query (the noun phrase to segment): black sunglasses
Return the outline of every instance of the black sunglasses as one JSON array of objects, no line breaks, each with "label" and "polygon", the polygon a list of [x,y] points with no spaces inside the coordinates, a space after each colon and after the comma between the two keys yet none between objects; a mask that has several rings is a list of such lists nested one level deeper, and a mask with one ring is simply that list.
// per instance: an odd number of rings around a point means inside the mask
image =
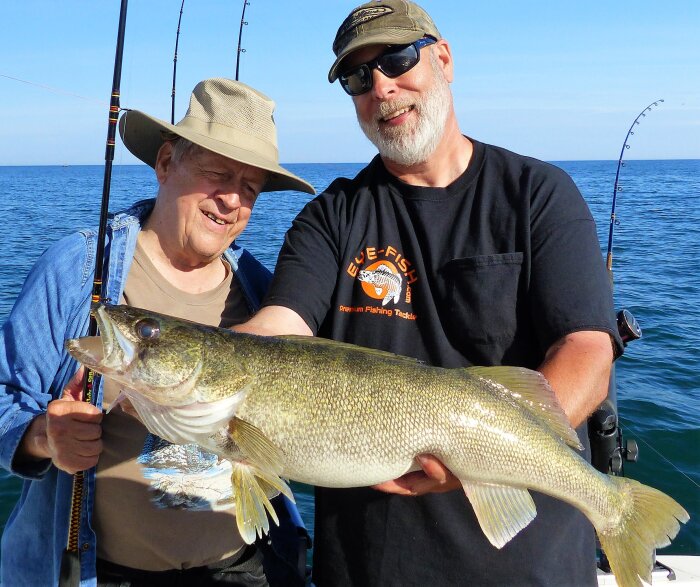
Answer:
[{"label": "black sunglasses", "polygon": [[366,63],[360,65],[342,74],[338,78],[341,85],[346,93],[351,96],[360,95],[370,90],[373,86],[372,70],[376,68],[386,76],[390,78],[396,78],[410,70],[420,62],[420,49],[436,42],[434,38],[424,37],[411,44],[390,48],[376,58]]}]

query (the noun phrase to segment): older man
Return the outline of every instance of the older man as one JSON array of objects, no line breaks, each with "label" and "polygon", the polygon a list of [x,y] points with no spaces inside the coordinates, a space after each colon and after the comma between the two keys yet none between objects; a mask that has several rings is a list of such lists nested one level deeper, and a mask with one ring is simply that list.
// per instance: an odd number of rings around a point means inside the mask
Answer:
[{"label": "older man", "polygon": [[[81,582],[85,585],[267,585],[258,547],[246,547],[237,531],[233,509],[224,507],[230,498],[230,472],[216,458],[193,447],[176,447],[150,435],[139,421],[118,408],[103,416],[102,409],[116,398],[119,390],[108,382],[97,390],[97,406],[79,401],[79,387],[69,381],[77,366],[63,349],[63,340],[86,333],[96,238],[94,231],[82,231],[59,241],[42,255],[30,274],[0,335],[0,462],[6,470],[24,479],[22,494],[2,536],[2,583],[8,585],[52,585],[57,583],[60,556],[66,541],[73,472],[87,470],[80,528]],[[256,309],[269,281],[269,273],[249,253],[232,243],[246,225],[259,192],[292,189],[313,193],[313,187],[279,166],[272,100],[244,84],[224,79],[208,79],[195,86],[186,116],[175,126],[138,111],[128,111],[120,120],[120,133],[127,148],[154,169],[159,187],[156,199],[139,202],[130,209],[114,215],[109,224],[104,295],[109,299],[212,325],[229,326],[243,321]]]},{"label": "older man", "polygon": [[[455,73],[450,47],[424,9],[406,0],[377,0],[356,7],[338,29],[333,46],[336,59],[328,74],[352,99],[360,125],[380,154],[353,179],[338,179],[302,210],[286,237],[263,309],[243,329],[253,332],[313,334],[411,356],[439,366],[516,365],[540,370],[547,377],[568,417],[586,444],[585,419],[605,396],[613,355],[622,349],[615,325],[611,295],[591,215],[572,180],[557,167],[468,138],[459,129],[449,85]],[[499,551],[484,536],[457,479],[431,456],[419,459],[424,470],[371,489],[317,489],[313,578],[317,585],[582,585],[595,583],[595,541],[592,526],[573,507],[536,494],[537,518]]]}]

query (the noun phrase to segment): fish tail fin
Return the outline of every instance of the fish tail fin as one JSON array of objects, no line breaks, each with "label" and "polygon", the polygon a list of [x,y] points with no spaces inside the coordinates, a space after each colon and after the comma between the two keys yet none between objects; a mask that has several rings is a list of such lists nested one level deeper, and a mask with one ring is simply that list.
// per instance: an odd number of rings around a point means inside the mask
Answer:
[{"label": "fish tail fin", "polygon": [[279,522],[270,498],[282,493],[294,501],[293,495],[290,488],[279,476],[267,473],[258,469],[242,463],[234,463],[232,475],[233,492],[235,497],[236,521],[239,532],[246,543],[251,545],[257,537],[261,537],[269,531],[269,522],[266,510],[277,525]]},{"label": "fish tail fin", "polygon": [[653,552],[655,548],[669,545],[680,529],[680,524],[689,521],[689,514],[675,500],[660,491],[628,478],[610,477],[611,481],[616,485],[623,503],[619,524],[600,530],[596,528],[601,545],[608,558],[612,570],[620,587],[634,587],[642,585],[640,578],[650,583],[653,564]]}]

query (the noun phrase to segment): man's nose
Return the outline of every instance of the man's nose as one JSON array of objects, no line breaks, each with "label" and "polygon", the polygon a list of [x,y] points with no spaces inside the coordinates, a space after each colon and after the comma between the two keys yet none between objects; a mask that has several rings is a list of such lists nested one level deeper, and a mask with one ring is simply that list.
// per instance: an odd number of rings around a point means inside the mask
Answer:
[{"label": "man's nose", "polygon": [[371,73],[373,77],[373,85],[371,91],[373,95],[376,99],[383,100],[395,93],[397,89],[396,80],[388,77],[377,68],[374,68]]},{"label": "man's nose", "polygon": [[232,210],[239,208],[241,205],[241,199],[238,190],[226,189],[228,190],[221,190],[215,193],[215,198],[221,201],[223,205]]}]

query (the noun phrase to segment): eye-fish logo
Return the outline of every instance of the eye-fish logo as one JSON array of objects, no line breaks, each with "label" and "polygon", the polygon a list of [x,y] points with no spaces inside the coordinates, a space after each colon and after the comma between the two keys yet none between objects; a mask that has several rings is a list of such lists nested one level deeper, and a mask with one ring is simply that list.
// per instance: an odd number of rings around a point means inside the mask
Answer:
[{"label": "eye-fish logo", "polygon": [[402,292],[403,280],[400,273],[392,263],[384,260],[369,265],[366,269],[359,271],[357,276],[365,293],[373,299],[382,300],[382,307],[391,301],[395,304],[399,302]]}]

